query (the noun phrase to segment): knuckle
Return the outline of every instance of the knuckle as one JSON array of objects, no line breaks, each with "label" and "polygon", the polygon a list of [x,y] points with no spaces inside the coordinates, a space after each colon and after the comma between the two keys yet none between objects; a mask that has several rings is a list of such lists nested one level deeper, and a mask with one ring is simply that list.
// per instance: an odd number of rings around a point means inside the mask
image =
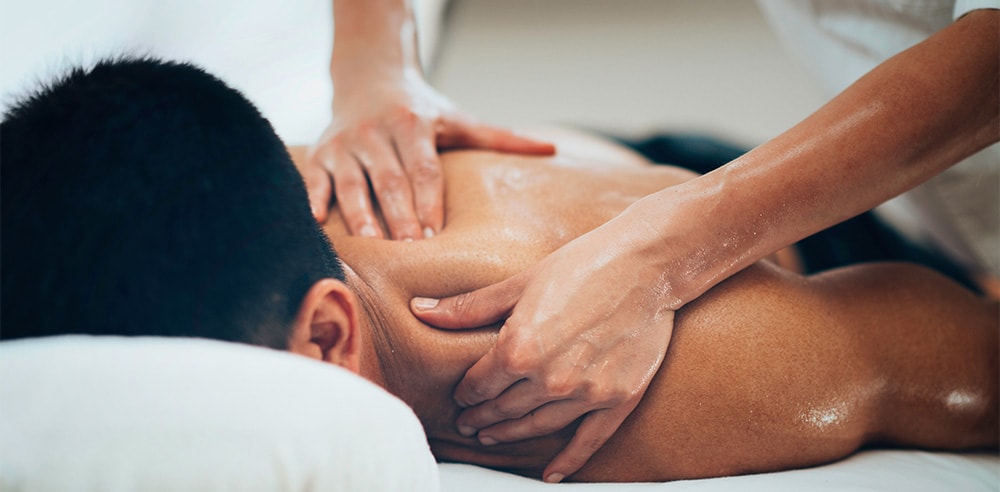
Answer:
[{"label": "knuckle", "polygon": [[349,221],[350,225],[349,229],[357,233],[362,230],[365,226],[371,223],[365,219],[364,214],[359,211],[356,211],[350,214],[352,216]]},{"label": "knuckle", "polygon": [[379,130],[378,125],[374,120],[367,120],[357,124],[354,129],[353,132],[356,138],[367,140],[373,139],[377,134]]},{"label": "knuckle", "polygon": [[526,376],[537,373],[541,364],[545,359],[538,351],[537,340],[530,337],[526,339],[520,335],[519,324],[513,317],[507,320],[498,337],[497,345],[503,347],[501,361],[510,375]]},{"label": "knuckle", "polygon": [[344,134],[342,130],[335,133],[325,133],[311,150],[316,154],[326,153],[344,146]]},{"label": "knuckle", "polygon": [[578,388],[581,398],[586,401],[592,403],[604,400],[604,386],[599,382],[589,379],[582,382],[582,383]]},{"label": "knuckle", "polygon": [[337,150],[345,147],[347,137],[345,132],[339,132],[332,135],[326,142],[326,148],[330,150]]},{"label": "knuckle", "polygon": [[482,401],[486,399],[488,395],[487,396],[486,388],[480,384],[476,382],[470,382],[466,387],[467,394],[473,400],[478,401]]},{"label": "knuckle", "polygon": [[535,436],[545,434],[552,432],[552,425],[545,422],[538,418],[534,418],[537,414],[533,412],[529,414],[530,417],[526,425],[525,434]]},{"label": "knuckle", "polygon": [[474,314],[475,299],[473,295],[469,294],[462,294],[453,298],[452,311],[459,319],[466,319]]},{"label": "knuckle", "polygon": [[442,176],[441,167],[434,161],[428,158],[424,158],[418,160],[412,167],[410,172],[412,179],[416,182],[434,182],[440,180]]},{"label": "knuckle", "polygon": [[568,377],[562,374],[550,374],[542,379],[543,387],[548,394],[553,396],[564,397],[573,393],[577,385],[575,381]]},{"label": "knuckle", "polygon": [[639,394],[635,391],[622,386],[616,386],[614,390],[611,393],[610,399],[613,403],[618,404],[633,400],[637,400],[641,398],[641,394]]},{"label": "knuckle", "polygon": [[523,419],[525,422],[522,435],[525,437],[534,437],[552,433],[561,429],[570,422],[562,421],[559,415],[547,414],[536,409],[526,414]]},{"label": "knuckle", "polygon": [[496,416],[504,420],[517,418],[523,416],[516,408],[509,406],[500,405],[496,405],[494,412]]},{"label": "knuckle", "polygon": [[366,182],[363,176],[356,173],[336,173],[335,171],[334,176],[338,193],[342,193],[344,190],[360,188],[366,185]]},{"label": "knuckle", "polygon": [[602,382],[588,379],[582,388],[584,396],[587,400],[595,403],[600,402],[606,402],[613,399],[614,389],[608,385]]},{"label": "knuckle", "polygon": [[309,188],[322,184],[323,180],[329,181],[329,172],[320,164],[316,165],[310,165],[303,168],[301,172],[304,180]]},{"label": "knuckle", "polygon": [[616,405],[627,400],[631,393],[621,385],[602,381],[592,380],[587,380],[582,386],[583,398],[591,403],[609,406]]},{"label": "knuckle", "polygon": [[388,116],[389,121],[397,125],[411,127],[416,125],[420,118],[412,109],[404,105],[400,105],[391,109]]},{"label": "knuckle", "polygon": [[399,169],[392,167],[384,167],[386,168],[381,168],[376,171],[371,172],[372,179],[378,182],[383,187],[389,189],[398,189],[403,187],[407,182],[407,178]]},{"label": "knuckle", "polygon": [[336,168],[335,161],[330,153],[322,149],[319,149],[311,155],[307,163],[301,169],[304,176],[312,175],[312,177],[325,176],[332,173]]},{"label": "knuckle", "polygon": [[587,458],[603,446],[605,440],[602,436],[596,435],[598,436],[589,436],[582,439],[580,443],[580,448],[586,452],[586,456],[580,456],[577,458],[581,461],[580,465],[586,462]]},{"label": "knuckle", "polygon": [[533,359],[527,355],[522,351],[516,350],[503,350],[498,353],[498,363],[502,371],[510,375],[522,376],[528,373],[533,367]]}]

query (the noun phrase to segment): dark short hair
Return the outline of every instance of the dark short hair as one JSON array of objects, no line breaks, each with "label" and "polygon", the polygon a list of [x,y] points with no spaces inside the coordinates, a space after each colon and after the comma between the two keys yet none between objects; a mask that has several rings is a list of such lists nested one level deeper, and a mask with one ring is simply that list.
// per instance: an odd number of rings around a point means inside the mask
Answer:
[{"label": "dark short hair", "polygon": [[325,234],[312,219],[303,181],[269,122],[238,92],[194,65],[145,58],[126,57],[100,61],[90,68],[75,68],[14,104],[0,125],[0,208],[2,212],[0,337],[5,339],[62,334],[192,336],[287,348],[290,324],[307,290],[321,278],[344,278],[342,268]]}]

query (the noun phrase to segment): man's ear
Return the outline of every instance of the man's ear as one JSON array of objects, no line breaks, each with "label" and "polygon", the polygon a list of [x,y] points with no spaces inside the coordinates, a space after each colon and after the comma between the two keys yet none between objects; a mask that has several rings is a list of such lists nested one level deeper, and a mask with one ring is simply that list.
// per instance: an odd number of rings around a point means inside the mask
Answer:
[{"label": "man's ear", "polygon": [[360,373],[361,333],[358,314],[360,305],[354,293],[341,281],[327,278],[319,281],[309,289],[300,306],[293,324],[289,347],[289,351],[342,366],[356,373]]}]

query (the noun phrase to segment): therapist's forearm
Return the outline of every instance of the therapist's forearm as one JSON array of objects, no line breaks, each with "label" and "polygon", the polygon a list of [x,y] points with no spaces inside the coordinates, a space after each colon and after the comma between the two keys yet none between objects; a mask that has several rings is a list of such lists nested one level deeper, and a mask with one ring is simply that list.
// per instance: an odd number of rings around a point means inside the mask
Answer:
[{"label": "therapist's forearm", "polygon": [[687,302],[725,278],[775,250],[871,208],[915,186],[1000,138],[1000,94],[998,39],[998,11],[976,11],[919,44],[886,61],[795,127],[716,171],[644,199],[625,214],[657,231],[661,256],[664,247],[672,254],[668,264],[661,265],[676,277],[671,281],[679,303]]},{"label": "therapist's forearm", "polygon": [[421,75],[415,24],[412,3],[408,0],[337,0],[333,2],[334,22],[334,41],[330,65],[331,75],[335,86],[357,83],[363,84],[375,80],[388,80],[410,75]]}]

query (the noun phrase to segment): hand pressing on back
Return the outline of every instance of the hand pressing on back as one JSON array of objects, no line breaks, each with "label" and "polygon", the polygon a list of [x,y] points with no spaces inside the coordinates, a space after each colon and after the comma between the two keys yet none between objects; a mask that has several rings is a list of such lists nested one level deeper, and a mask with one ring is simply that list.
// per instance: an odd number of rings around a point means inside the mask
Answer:
[{"label": "hand pressing on back", "polygon": [[[430,237],[440,232],[444,224],[444,181],[438,150],[458,148],[472,148],[533,155],[551,155],[556,151],[552,144],[519,135],[511,131],[480,123],[463,113],[416,74],[337,85],[333,108],[333,120],[309,154],[309,161],[304,174],[314,216],[321,222],[326,219],[331,200],[335,198],[350,233],[359,236],[408,240]],[[376,206],[381,209],[388,231],[383,230],[375,215]]]}]

